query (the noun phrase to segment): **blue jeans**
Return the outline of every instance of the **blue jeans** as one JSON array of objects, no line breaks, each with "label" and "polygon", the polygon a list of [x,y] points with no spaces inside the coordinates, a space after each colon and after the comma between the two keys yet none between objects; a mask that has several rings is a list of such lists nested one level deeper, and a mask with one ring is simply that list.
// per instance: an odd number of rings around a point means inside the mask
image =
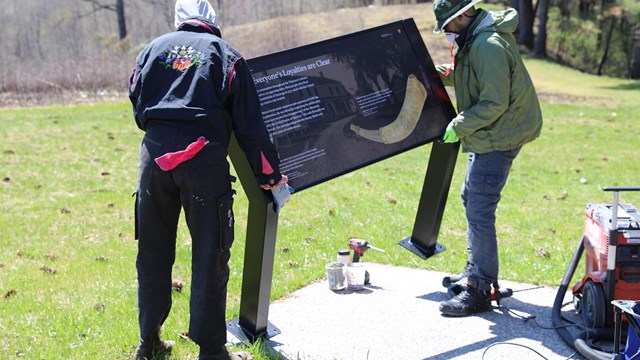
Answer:
[{"label": "blue jeans", "polygon": [[461,192],[461,196],[467,219],[467,235],[469,255],[468,260],[472,267],[469,279],[478,281],[478,289],[483,290],[489,290],[492,284],[497,282],[499,265],[495,224],[496,218],[496,209],[501,197],[501,192],[507,181],[508,175],[513,161],[520,151],[520,147],[507,151],[497,151],[483,154],[469,153],[468,158],[467,170]]}]

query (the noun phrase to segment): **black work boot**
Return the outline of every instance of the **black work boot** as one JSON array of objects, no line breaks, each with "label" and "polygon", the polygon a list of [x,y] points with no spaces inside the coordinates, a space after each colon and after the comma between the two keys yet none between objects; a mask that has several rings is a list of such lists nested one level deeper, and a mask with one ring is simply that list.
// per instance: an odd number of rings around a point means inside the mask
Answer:
[{"label": "black work boot", "polygon": [[449,276],[445,276],[442,281],[442,286],[448,288],[453,284],[454,284],[468,277],[471,273],[472,267],[473,269],[473,264],[467,262],[465,267],[461,272],[454,275]]},{"label": "black work boot", "polygon": [[465,284],[453,283],[455,284],[453,284],[447,288],[447,293],[448,299],[452,299],[463,291],[464,291],[467,285]]},{"label": "black work boot", "polygon": [[239,352],[232,352],[227,349],[225,345],[223,347],[213,350],[206,350],[201,348],[198,360],[252,360],[254,359],[252,355],[246,352],[241,351]]},{"label": "black work boot", "polygon": [[478,281],[470,281],[467,285],[460,288],[460,292],[456,296],[449,300],[440,303],[439,309],[444,316],[460,317],[467,316],[473,314],[488,311],[492,309],[491,302],[491,290],[478,290]]},{"label": "black work boot", "polygon": [[161,340],[158,334],[156,334],[150,339],[146,341],[141,339],[135,353],[135,360],[150,360],[157,357],[170,354],[172,349],[175,345],[175,341],[169,341]]}]

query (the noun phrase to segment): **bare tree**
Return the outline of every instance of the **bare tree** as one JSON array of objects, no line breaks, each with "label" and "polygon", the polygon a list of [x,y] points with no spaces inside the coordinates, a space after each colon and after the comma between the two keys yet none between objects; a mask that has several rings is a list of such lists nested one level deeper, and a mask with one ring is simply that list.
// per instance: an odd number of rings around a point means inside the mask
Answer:
[{"label": "bare tree", "polygon": [[519,33],[518,43],[525,45],[528,49],[532,49],[534,42],[533,29],[533,25],[535,14],[532,0],[520,0]]},{"label": "bare tree", "polygon": [[550,0],[538,0],[538,4],[535,6],[539,6],[538,21],[538,32],[535,41],[534,54],[541,57],[546,57],[547,55],[546,51],[547,41],[547,24],[548,18],[549,4]]},{"label": "bare tree", "polygon": [[640,79],[640,44],[638,44],[634,47],[633,60],[630,71],[630,78],[633,79]]},{"label": "bare tree", "polygon": [[606,33],[606,37],[604,41],[604,50],[603,55],[598,67],[597,74],[598,75],[602,75],[602,70],[607,58],[610,49],[611,39],[613,32],[614,26],[616,22],[616,17],[614,16],[610,16],[610,23],[608,29]]},{"label": "bare tree", "polygon": [[[174,25],[174,8],[175,0],[145,0],[140,4],[135,0],[127,3],[127,7],[132,14],[139,12],[145,3],[150,4],[152,11],[156,18],[162,18],[166,24],[166,29],[171,29]],[[217,16],[221,16],[218,13],[220,7],[216,7],[216,1],[210,1],[210,2],[217,12]],[[127,18],[131,21],[131,15]],[[219,0],[218,3],[223,3]]]},{"label": "bare tree", "polygon": [[640,24],[636,24],[636,25],[632,27],[633,41],[633,49],[631,65],[629,71],[631,79],[640,79]]},{"label": "bare tree", "polygon": [[126,19],[125,15],[124,0],[113,0],[116,2],[106,3],[106,4],[98,0],[83,0],[86,2],[90,2],[93,6],[93,13],[102,10],[107,10],[115,12],[117,19],[119,38],[121,40],[127,37]]}]

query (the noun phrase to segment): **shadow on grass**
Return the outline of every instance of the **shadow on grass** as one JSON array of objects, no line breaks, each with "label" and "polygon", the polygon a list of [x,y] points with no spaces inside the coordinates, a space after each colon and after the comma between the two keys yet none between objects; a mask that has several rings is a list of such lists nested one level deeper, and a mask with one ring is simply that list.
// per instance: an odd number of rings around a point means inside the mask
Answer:
[{"label": "shadow on grass", "polygon": [[636,82],[631,82],[624,84],[616,86],[601,87],[601,88],[611,90],[621,90],[625,91],[630,90],[640,90],[640,81],[634,81]]}]

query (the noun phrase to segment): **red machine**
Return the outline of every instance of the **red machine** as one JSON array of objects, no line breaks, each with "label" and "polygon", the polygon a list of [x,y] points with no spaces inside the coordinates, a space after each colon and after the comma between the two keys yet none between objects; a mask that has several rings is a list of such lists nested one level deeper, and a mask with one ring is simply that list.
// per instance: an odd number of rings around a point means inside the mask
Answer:
[{"label": "red machine", "polygon": [[640,300],[640,214],[634,205],[625,203],[619,203],[619,191],[638,191],[640,188],[611,187],[603,190],[615,192],[613,204],[589,204],[586,209],[586,215],[583,242],[585,257],[585,276],[573,286],[574,304],[577,311],[581,314],[586,326],[593,328],[613,327],[613,308],[611,304],[612,300]]}]

